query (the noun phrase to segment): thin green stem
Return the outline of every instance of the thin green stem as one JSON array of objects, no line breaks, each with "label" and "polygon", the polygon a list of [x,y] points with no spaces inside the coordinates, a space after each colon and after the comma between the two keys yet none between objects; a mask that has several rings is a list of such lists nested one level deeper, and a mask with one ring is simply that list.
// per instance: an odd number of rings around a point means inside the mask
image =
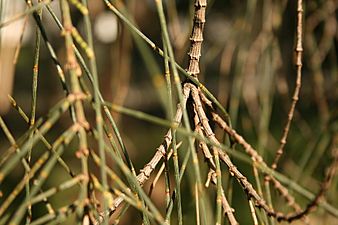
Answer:
[{"label": "thin green stem", "polygon": [[[30,122],[28,117],[12,96],[9,96],[9,99],[12,105],[17,111],[27,124]],[[35,132],[40,135],[40,139],[42,142],[47,148],[49,150],[55,153],[55,151],[52,147],[52,146],[47,140],[41,133],[37,128]],[[70,176],[70,177],[74,177],[75,176],[73,171],[69,168],[65,161],[60,157],[59,159],[58,157],[58,161],[60,164],[64,169]]]},{"label": "thin green stem", "polygon": [[63,222],[65,220],[70,217],[72,213],[74,213],[79,206],[79,203],[76,201],[70,205],[63,207],[60,208],[56,213],[52,215],[50,214],[43,216],[38,219],[34,220],[30,225],[35,225],[46,224],[48,221],[48,225],[55,224],[59,224]]},{"label": "thin green stem", "polygon": [[[127,18],[113,5],[107,0],[104,0],[104,1],[109,9],[115,13],[130,29],[138,35],[156,52],[161,56],[164,57],[164,52],[153,42],[146,36]],[[211,93],[205,86],[194,77],[188,73],[187,73],[185,69],[175,62],[174,63],[179,71],[186,77],[201,89],[203,93],[205,93],[208,98],[220,109],[222,113],[225,117],[227,123],[231,124],[230,118],[228,114],[222,105]],[[171,58],[170,55],[169,58]]]},{"label": "thin green stem", "polygon": [[[31,139],[32,143],[25,142],[21,148],[20,149],[21,151],[17,154],[9,159],[0,169],[0,183],[1,183],[11,170],[17,165],[18,161],[22,159],[27,153],[31,144],[35,144],[40,138],[40,134],[37,134],[35,132]],[[72,101],[68,100],[69,99],[64,99],[61,101],[52,108],[51,111],[48,116],[47,120],[43,123],[39,129],[42,135],[46,133],[54,124],[59,118],[69,107]],[[40,125],[43,120],[43,118],[35,123],[35,126],[28,131],[32,132],[36,127]]]},{"label": "thin green stem", "polygon": [[[66,82],[65,76],[61,65],[57,57],[57,55],[51,44],[48,39],[46,31],[39,16],[36,12],[33,12],[33,16],[35,20],[35,21],[39,28],[43,39],[50,54],[52,60],[56,67],[61,84],[65,94],[67,97],[70,93],[70,88],[69,88],[67,83]],[[75,110],[73,105],[71,105],[70,110],[71,117],[74,124],[76,120],[75,115]],[[51,11],[50,5],[46,5],[47,8],[50,13]]]},{"label": "thin green stem", "polygon": [[[183,135],[188,136],[194,137],[199,140],[205,142],[205,143],[223,150],[230,155],[252,166],[252,159],[242,152],[236,151],[225,145],[224,144],[216,143],[210,140],[199,135],[195,132],[189,132],[183,128],[177,127],[177,124],[168,122],[169,121],[153,116],[147,114],[142,112],[115,105],[108,103],[105,104],[113,109],[114,111],[146,121],[163,126],[168,127],[176,127],[176,131]],[[314,194],[304,188],[294,181],[282,174],[277,172],[262,164],[257,162],[257,168],[262,172],[274,177],[287,186],[295,191],[299,194],[308,199],[311,200],[315,197]],[[321,202],[319,205],[334,216],[338,216],[338,209],[326,202]]]},{"label": "thin green stem", "polygon": [[[87,178],[82,181],[81,190],[79,196],[80,204],[83,204],[83,207],[79,207],[77,211],[79,218],[84,218],[84,213],[83,209],[88,195],[88,182],[89,178],[88,169],[88,147],[87,140],[86,129],[89,129],[89,124],[86,119],[82,102],[84,95],[82,91],[78,77],[81,76],[81,71],[77,62],[73,47],[74,45],[72,34],[73,26],[70,13],[70,9],[67,0],[61,0],[60,5],[61,3],[62,19],[63,17],[65,41],[67,62],[66,67],[69,71],[71,87],[72,94],[77,97],[74,103],[76,122],[75,124],[79,126],[78,132],[79,142],[79,147],[78,154],[81,159],[82,174]],[[102,177],[103,186],[107,189],[107,180],[106,175]],[[105,199],[103,206],[106,209],[108,204]]]},{"label": "thin green stem", "polygon": [[[133,188],[137,193],[137,194],[141,199],[141,205],[143,200],[147,206],[152,213],[154,218],[160,223],[162,224],[164,223],[164,219],[163,218],[157,209],[149,198],[143,190],[139,183],[138,182],[135,176],[130,170],[126,164],[118,157],[117,156],[115,151],[114,151],[106,145],[104,146],[108,147],[106,149],[116,163],[117,165],[121,170],[123,174],[127,177]],[[102,220],[103,218],[99,219]],[[106,212],[108,211],[103,211]]]},{"label": "thin green stem", "polygon": [[[168,100],[168,113],[167,118],[168,118],[172,121],[174,120],[173,109],[173,100],[171,83],[171,79],[169,65],[169,61],[167,55],[167,46],[163,44],[164,54],[165,52],[164,63],[164,71],[166,83],[167,92]],[[165,182],[166,188],[166,211],[167,213],[169,208],[170,202],[170,192],[171,194],[170,187],[170,181],[169,166],[167,157],[165,157],[165,178],[166,184]],[[177,174],[179,174],[178,161],[178,157],[175,159],[173,156],[174,160],[175,185],[176,191],[177,189],[180,194],[180,186],[176,177]],[[173,142],[172,140],[174,152],[175,155],[175,149],[176,151],[176,156],[177,156],[176,136],[176,132],[172,129]],[[179,196],[177,205],[178,203],[177,211],[177,212],[179,216],[181,212],[182,214],[181,203],[181,196]],[[170,225],[170,217],[166,219],[166,223]],[[162,40],[164,44],[164,39],[162,35]]]},{"label": "thin green stem", "polygon": [[[173,101],[171,89],[171,83],[169,66],[168,53],[173,57],[172,49],[170,45],[170,42],[167,37],[168,36],[166,28],[166,23],[164,14],[163,9],[162,0],[155,0],[156,5],[160,20],[162,33],[163,47],[165,54],[164,58],[165,62],[165,73],[167,84],[167,90],[169,101],[169,116],[170,120],[174,120],[173,113]],[[180,187],[181,183],[179,177],[180,172],[179,169],[179,165],[177,149],[176,142],[176,133],[174,129],[172,129],[172,133],[173,137],[172,141],[174,169],[176,197],[177,203],[178,224],[181,225],[183,224],[182,206],[181,195],[181,189]],[[177,71],[175,66],[172,66],[174,77],[175,82],[173,83],[178,83],[177,79],[178,77]],[[183,91],[178,89],[181,105],[182,105],[182,95],[181,92]],[[169,222],[171,220],[168,220],[168,224]],[[172,61],[171,59],[171,63],[173,63]]]},{"label": "thin green stem", "polygon": [[[173,51],[169,37],[166,24],[162,2],[161,0],[155,0],[159,15],[163,38],[168,49],[169,58],[174,78],[174,82],[176,86],[179,99],[181,106],[183,102],[181,82],[178,73],[175,60]],[[202,207],[205,207],[205,199],[201,178],[199,166],[198,159],[194,145],[191,137],[188,137],[189,148],[192,154],[193,163],[193,167],[195,172],[196,182],[198,193],[197,193],[201,198],[201,205],[202,211],[205,211]],[[191,131],[188,115],[185,107],[182,111],[183,111],[183,121],[185,126],[188,131]],[[183,222],[182,218],[181,211],[179,211],[179,224],[181,225]],[[204,224],[206,224],[206,218],[204,212],[203,215]],[[175,145],[174,147],[174,158],[175,156]],[[178,170],[176,174],[180,173]],[[179,193],[178,194],[179,197]]]},{"label": "thin green stem", "polygon": [[[32,205],[42,201],[45,199],[50,197],[58,193],[67,189],[71,188],[82,181],[86,177],[79,175],[81,176],[76,176],[73,178],[62,183],[55,187],[53,187],[39,194],[32,198],[31,199],[29,203],[32,204]],[[28,203],[27,201],[26,205]]]},{"label": "thin green stem", "polygon": [[[49,154],[50,153],[46,152],[35,162],[33,166],[28,173],[26,173],[24,177],[16,186],[13,190],[11,194],[2,202],[0,209],[0,217],[1,217],[8,207],[18,195],[24,187],[24,186],[35,174],[38,171],[48,158]],[[27,199],[26,199],[27,201],[29,200]]]},{"label": "thin green stem", "polygon": [[214,157],[216,166],[216,170],[217,186],[216,206],[216,225],[221,225],[222,215],[222,181],[221,176],[222,178],[220,163],[219,156],[218,152],[216,148],[213,148]]},{"label": "thin green stem", "polygon": [[[103,104],[103,109],[108,119],[109,123],[113,129],[116,136],[119,144],[125,157],[129,167],[134,174],[135,174],[135,170],[133,166],[126,148],[121,137],[120,133],[114,120],[108,108],[104,105]],[[91,72],[87,66],[82,56],[74,44],[73,47],[77,58],[85,73],[88,77],[91,83],[93,84],[94,92],[96,92],[99,98],[101,104],[105,102],[102,95],[99,89],[96,89],[96,87],[94,84],[94,80],[93,76]],[[52,17],[61,31],[64,31],[64,28],[62,24],[57,17],[51,8],[47,5],[47,8]],[[111,138],[108,139],[111,141],[112,146],[117,146],[112,142],[116,142]]]},{"label": "thin green stem", "polygon": [[[33,69],[32,90],[32,96],[31,109],[31,113],[29,125],[30,127],[34,126],[35,121],[36,117],[37,97],[38,78],[39,70],[40,47],[41,41],[41,32],[40,34],[39,29],[36,25],[36,38],[35,45],[34,62]],[[26,224],[29,224],[31,220],[32,216],[31,204],[30,204],[26,207],[28,207],[28,211],[27,215]],[[26,185],[26,198],[28,198],[30,190],[30,187],[29,180]],[[31,157],[31,153],[32,149],[31,148],[28,152],[27,159],[28,164],[30,164]],[[41,20],[42,17],[42,9],[38,9],[37,13],[39,16]],[[29,202],[29,199],[26,200]]]},{"label": "thin green stem", "polygon": [[[54,143],[53,148],[57,149],[55,154],[53,154],[42,169],[37,180],[30,193],[29,198],[30,199],[37,194],[38,190],[40,189],[42,185],[48,177],[48,176],[55,165],[58,157],[63,153],[65,146],[67,146],[73,138],[73,137],[77,131],[76,127],[72,127],[69,129],[60,136]],[[23,201],[15,213],[11,220],[10,225],[15,225],[19,224],[27,208],[26,205],[27,203],[28,205],[28,201]]]},{"label": "thin green stem", "polygon": [[[104,192],[108,191],[107,175],[104,167],[106,164],[106,160],[104,148],[103,125],[103,121],[101,109],[101,104],[99,98],[98,92],[94,91],[94,104],[96,124],[96,128],[98,132],[98,145],[100,157],[101,158],[100,171]],[[93,53],[89,59],[90,67],[93,78],[93,85],[95,90],[99,90],[99,83],[98,79],[96,59],[94,51],[93,39],[92,34],[91,24],[89,16],[87,12],[84,17],[87,40],[89,47]],[[103,206],[104,210],[107,210],[108,206],[107,200],[105,198]],[[88,7],[88,3],[87,0],[82,0],[84,7]],[[106,217],[104,221],[109,221]]]},{"label": "thin green stem", "polygon": [[13,17],[4,22],[0,23],[0,28],[7,26],[16,21],[20,19],[37,11],[41,9],[45,6],[49,4],[52,0],[46,0],[36,4],[36,5],[29,8],[24,12]]}]

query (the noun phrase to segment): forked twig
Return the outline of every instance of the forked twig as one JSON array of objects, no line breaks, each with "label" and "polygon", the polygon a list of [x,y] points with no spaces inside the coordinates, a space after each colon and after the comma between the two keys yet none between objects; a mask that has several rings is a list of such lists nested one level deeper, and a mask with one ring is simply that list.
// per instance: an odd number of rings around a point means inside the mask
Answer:
[{"label": "forked twig", "polygon": [[[256,205],[264,209],[269,215],[276,216],[276,213],[268,206],[263,198],[261,198],[252,185],[247,179],[237,168],[232,162],[228,154],[216,147],[214,145],[213,148],[216,148],[219,154],[220,159],[228,166],[229,171],[231,175],[235,177],[244,190],[247,194],[249,198],[255,199]],[[212,130],[208,122],[208,120],[204,111],[201,100],[199,96],[199,90],[195,86],[191,85],[191,94],[195,104],[196,104],[196,111],[197,111],[207,137],[213,142],[218,145],[220,144]],[[253,148],[247,143],[247,149],[252,153]],[[213,113],[214,119],[220,117],[215,113]],[[255,156],[257,159],[261,159],[257,155],[258,155],[256,152]],[[264,161],[261,158],[262,163]],[[233,138],[237,141],[235,137]]]},{"label": "forked twig", "polygon": [[[202,141],[199,141],[200,149],[201,147],[204,156],[209,166],[209,170],[208,179],[206,185],[207,187],[210,179],[216,186],[217,184],[217,176],[221,176],[221,174],[217,174],[216,171],[216,166],[212,155],[206,143]],[[230,224],[233,225],[237,225],[238,223],[234,215],[234,209],[230,206],[228,201],[224,193],[223,187],[221,187],[221,190],[220,199],[223,209],[223,213],[226,214]],[[198,113],[197,106],[195,103],[194,108],[195,114],[194,118],[195,128],[196,132],[202,137],[204,137],[205,136],[203,130],[204,127],[201,125],[201,121]]]},{"label": "forked twig", "polygon": [[[142,187],[146,180],[147,181],[161,159],[166,156],[167,152],[168,149],[171,144],[172,138],[172,133],[170,128],[166,134],[162,143],[157,149],[154,155],[150,161],[141,169],[139,174],[137,176],[137,180]],[[179,104],[176,113],[174,122],[175,122],[178,127],[181,122],[183,112],[183,108],[185,108],[186,106],[185,105],[189,96],[190,90],[187,84],[183,88],[183,107]],[[117,197],[119,198],[114,199],[112,206],[110,206],[107,212],[101,212],[99,216],[97,219],[95,224],[100,224],[103,222],[105,215],[111,216],[116,210],[119,205],[123,202],[123,198],[121,197]]]}]

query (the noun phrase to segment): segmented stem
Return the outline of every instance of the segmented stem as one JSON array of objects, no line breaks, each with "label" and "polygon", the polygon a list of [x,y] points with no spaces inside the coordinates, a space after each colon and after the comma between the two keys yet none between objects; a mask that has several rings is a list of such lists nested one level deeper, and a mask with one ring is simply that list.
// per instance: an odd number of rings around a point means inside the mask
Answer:
[{"label": "segmented stem", "polygon": [[296,56],[296,67],[297,73],[296,84],[292,99],[292,102],[289,110],[288,117],[286,124],[284,128],[282,137],[280,141],[280,145],[276,153],[274,161],[271,167],[272,169],[276,169],[280,158],[283,153],[283,150],[285,146],[291,123],[291,122],[293,118],[295,108],[299,98],[299,94],[301,86],[302,68],[302,59],[303,49],[302,45],[303,25],[303,11],[302,0],[298,0],[297,11],[297,21],[296,42],[296,46],[295,50]]},{"label": "segmented stem", "polygon": [[188,54],[189,56],[189,62],[188,67],[186,70],[187,72],[196,78],[200,72],[199,66],[199,62],[201,54],[201,48],[203,40],[203,33],[205,21],[205,13],[207,4],[206,0],[196,0],[194,6],[195,4],[195,13],[194,17],[192,33],[190,38],[191,44],[190,50]]}]

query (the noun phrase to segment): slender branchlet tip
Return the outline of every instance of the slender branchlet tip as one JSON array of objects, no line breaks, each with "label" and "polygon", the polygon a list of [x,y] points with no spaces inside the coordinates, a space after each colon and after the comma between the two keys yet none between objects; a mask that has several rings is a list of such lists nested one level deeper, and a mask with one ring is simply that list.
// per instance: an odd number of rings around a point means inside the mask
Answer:
[{"label": "slender branchlet tip", "polygon": [[9,95],[7,95],[11,104],[15,107],[17,104],[13,97],[12,96],[8,94]]}]

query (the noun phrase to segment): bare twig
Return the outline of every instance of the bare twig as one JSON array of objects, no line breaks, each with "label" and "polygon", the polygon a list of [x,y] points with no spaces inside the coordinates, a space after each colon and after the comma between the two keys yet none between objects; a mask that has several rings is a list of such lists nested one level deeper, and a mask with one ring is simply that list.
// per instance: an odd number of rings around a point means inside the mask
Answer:
[{"label": "bare twig", "polygon": [[338,135],[336,135],[333,140],[332,155],[333,160],[331,164],[328,168],[326,172],[325,177],[321,184],[321,188],[320,189],[313,200],[309,203],[308,204],[304,210],[291,214],[287,215],[283,220],[285,220],[289,222],[299,219],[308,214],[316,209],[318,205],[324,197],[324,196],[337,172],[338,164]]},{"label": "bare twig", "polygon": [[[277,212],[268,207],[265,202],[256,192],[251,185],[244,176],[240,174],[236,167],[230,168],[229,166],[229,171],[234,171],[236,179],[240,181],[249,196],[255,199],[257,206],[262,208],[271,216],[275,217],[279,221],[286,221],[291,222],[294,220],[299,219],[303,217],[313,210],[319,203],[322,197],[328,188],[333,177],[335,176],[338,159],[336,148],[334,145],[333,156],[334,160],[327,172],[322,185],[321,189],[314,198],[308,205],[305,209],[300,211],[300,207],[295,203],[293,198],[288,193],[287,189],[278,182],[275,178],[271,177],[271,179],[283,197],[287,199],[289,204],[296,209],[296,213],[286,214],[286,215],[280,212]],[[229,134],[233,136],[235,140],[245,148],[248,154],[250,154],[253,160],[257,160],[256,151],[238,134],[234,130],[229,128],[226,124],[217,114],[213,113],[213,117],[216,122]],[[260,161],[261,164],[266,166],[265,161]],[[223,157],[226,161],[226,157],[221,154],[219,155]],[[336,140],[333,142],[337,145]]]},{"label": "bare twig", "polygon": [[196,0],[195,3],[195,13],[194,17],[192,33],[190,39],[191,43],[190,48],[189,54],[188,52],[189,58],[189,62],[188,67],[186,71],[190,74],[196,78],[197,78],[198,75],[200,71],[199,66],[199,61],[201,54],[201,50],[203,38],[203,32],[205,21],[205,13],[207,2],[206,0]]},{"label": "bare twig", "polygon": [[[151,160],[141,169],[139,174],[137,176],[137,180],[142,187],[146,180],[148,180],[151,174],[156,167],[159,162],[167,153],[167,151],[171,143],[172,139],[172,135],[171,128],[166,134],[162,143],[157,149],[157,150]],[[178,108],[175,116],[175,120],[174,120],[178,127],[181,122],[182,116],[182,111],[185,106],[186,103],[190,92],[189,86],[185,85],[183,89],[183,97],[184,103],[183,107],[179,104],[178,103]],[[119,197],[115,199],[114,200],[114,201],[107,211],[100,213],[99,218],[97,218],[96,223],[96,224],[100,224],[103,222],[105,215],[112,215],[116,210],[119,205],[123,202],[123,198]]]},{"label": "bare twig", "polygon": [[292,119],[294,114],[295,108],[299,98],[299,94],[301,86],[302,68],[302,62],[303,46],[302,48],[303,40],[302,38],[303,34],[303,11],[302,0],[298,0],[297,5],[297,17],[296,46],[295,50],[296,56],[296,68],[297,72],[296,85],[293,96],[292,101],[288,115],[288,119],[284,128],[283,134],[281,139],[280,141],[280,145],[276,153],[274,161],[272,165],[272,169],[276,169],[277,167],[278,162],[280,158],[283,153],[283,150],[286,143]]},{"label": "bare twig", "polygon": [[[256,205],[264,209],[269,215],[274,216],[281,216],[283,214],[274,212],[267,204],[263,198],[259,196],[259,195],[253,187],[252,185],[247,179],[237,168],[232,162],[227,153],[224,152],[220,149],[214,146],[212,148],[216,148],[219,154],[220,159],[228,166],[230,174],[235,177],[246,193],[249,198],[255,199]],[[219,145],[220,144],[212,130],[208,122],[208,120],[204,111],[202,105],[199,95],[199,91],[195,86],[191,85],[191,94],[196,105],[196,110],[199,116],[205,132],[207,137],[213,142]],[[229,133],[236,141],[241,140],[240,143],[244,144],[247,151],[251,153],[251,158],[255,161],[259,160],[259,162],[263,162],[263,160],[253,148],[239,135],[232,129],[228,127],[224,121],[215,113],[213,113],[214,121],[223,121],[226,126],[231,133]]]},{"label": "bare twig", "polygon": [[[207,187],[210,179],[216,185],[218,185],[219,179],[218,181],[217,176],[221,176],[221,173],[216,173],[217,169],[216,166],[215,162],[206,143],[200,140],[199,144],[204,156],[207,161],[209,166],[209,170],[208,179],[206,183]],[[224,214],[226,214],[229,221],[231,225],[237,225],[238,223],[234,215],[234,209],[231,208],[227,199],[224,193],[223,187],[221,185],[220,196],[220,202],[222,205]],[[198,111],[202,109],[197,110],[197,106],[196,104],[194,108],[195,110],[195,117],[194,115],[195,128],[196,132],[203,137],[204,135],[203,130],[201,129],[205,128],[201,125],[201,121],[198,112]],[[216,174],[216,178],[214,175]]]}]

